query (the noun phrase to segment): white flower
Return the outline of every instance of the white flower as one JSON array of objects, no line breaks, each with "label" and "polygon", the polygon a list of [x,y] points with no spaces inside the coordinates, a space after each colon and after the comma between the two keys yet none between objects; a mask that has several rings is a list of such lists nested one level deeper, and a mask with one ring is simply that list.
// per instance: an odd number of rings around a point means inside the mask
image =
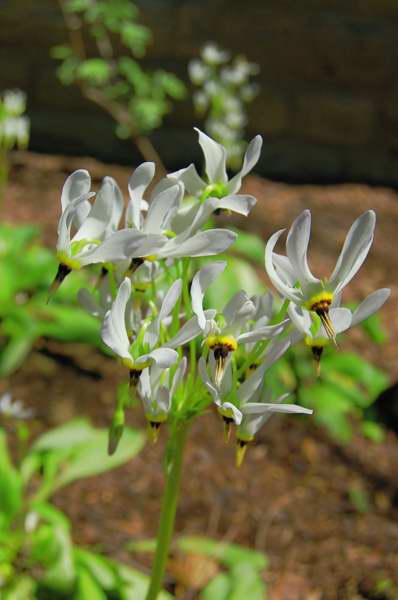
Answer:
[{"label": "white flower", "polygon": [[221,50],[217,45],[211,42],[207,42],[204,46],[201,51],[201,56],[204,61],[210,65],[215,66],[227,62],[229,59],[229,54],[226,50]]},{"label": "white flower", "polygon": [[110,309],[106,314],[104,320],[101,333],[102,339],[107,346],[118,356],[122,359],[122,363],[129,369],[131,383],[136,385],[143,370],[154,364],[163,369],[167,368],[176,362],[178,355],[176,351],[170,348],[162,347],[154,348],[159,338],[156,330],[152,332],[152,336],[145,341],[139,339],[139,334],[133,343],[130,341],[126,325],[128,305],[131,293],[131,283],[130,279],[126,278],[120,286],[116,297]]},{"label": "white flower", "polygon": [[[331,324],[336,336],[367,319],[384,305],[390,295],[390,290],[386,288],[382,288],[368,295],[353,312],[347,308],[340,307],[341,293],[336,296],[329,310],[329,316]],[[310,347],[314,358],[317,364],[318,374],[320,369],[319,365],[324,347],[328,344],[329,338],[324,326],[321,321],[314,317],[313,313],[294,303],[290,303],[288,309],[288,313],[291,320],[297,331],[292,335],[293,344],[300,339],[304,338],[305,344]]]},{"label": "white flower", "polygon": [[[287,320],[275,325],[266,325],[258,314],[258,308],[243,290],[235,294],[225,306],[218,323],[213,319],[209,320],[203,309],[203,301],[206,290],[225,268],[226,262],[216,262],[204,267],[194,275],[191,286],[192,308],[198,319],[198,323],[206,337],[206,344],[212,352],[216,361],[215,382],[218,387],[221,383],[228,360],[232,352],[236,350],[239,344],[252,343],[272,338],[282,332],[289,320]],[[260,323],[254,328],[255,314]]]},{"label": "white flower", "polygon": [[12,397],[10,393],[4,393],[0,398],[0,414],[8,418],[23,419],[27,419],[33,417],[33,410],[24,408],[24,407],[21,401],[12,401]]},{"label": "white flower", "polygon": [[18,89],[13,90],[6,90],[3,94],[2,99],[5,111],[11,116],[20,116],[25,112],[26,108],[26,94],[22,91]]},{"label": "white flower", "polygon": [[138,389],[139,394],[144,406],[145,417],[148,420],[150,436],[153,441],[156,441],[158,432],[160,425],[166,421],[171,407],[174,394],[177,388],[182,381],[186,370],[187,363],[187,359],[183,356],[172,377],[169,369],[161,369],[156,365],[144,369],[139,380]]},{"label": "white flower", "polygon": [[307,249],[310,235],[311,215],[309,210],[305,210],[293,223],[288,234],[286,244],[287,257],[274,253],[274,247],[284,230],[277,231],[268,241],[265,252],[265,268],[272,283],[281,294],[293,302],[317,314],[320,318],[329,338],[335,340],[335,332],[329,316],[329,310],[334,300],[351,280],[360,268],[366,257],[372,243],[376,217],[374,211],[370,210],[364,213],[354,222],[349,231],[332,275],[327,279],[320,280],[311,273],[307,261]]},{"label": "white flower", "polygon": [[189,62],[188,66],[188,70],[189,76],[192,82],[196,85],[200,85],[206,81],[210,74],[210,68],[201,61],[197,59],[194,59]]},{"label": "white flower", "polygon": [[[230,231],[222,229],[213,229],[202,231],[198,231],[207,220],[212,211],[200,206],[176,219],[177,214],[184,192],[183,183],[171,178],[166,178],[160,181],[153,192],[146,218],[141,214],[148,204],[143,199],[143,195],[153,178],[155,170],[154,163],[146,162],[137,168],[130,179],[129,184],[130,201],[126,213],[127,225],[132,226],[148,237],[145,257],[149,256],[153,260],[157,259],[208,256],[218,254],[226,250],[236,240],[236,234]],[[151,246],[151,240],[155,238],[155,245]],[[160,245],[157,240],[163,240]]]},{"label": "white flower", "polygon": [[[187,191],[195,197],[204,199],[211,198],[218,198],[229,203],[224,207],[229,210],[234,210],[233,205],[241,201],[242,197],[236,195],[240,189],[243,177],[247,175],[254,167],[258,161],[260,155],[262,143],[262,139],[260,135],[255,136],[249,144],[245,153],[242,168],[235,176],[228,180],[226,165],[227,153],[225,148],[200,130],[195,128],[199,136],[199,140],[205,159],[205,172],[207,177],[207,181],[200,177],[193,163],[186,168],[170,174],[169,178],[177,179],[183,182]],[[221,204],[218,208],[224,208]],[[254,205],[255,199],[250,207]]]}]

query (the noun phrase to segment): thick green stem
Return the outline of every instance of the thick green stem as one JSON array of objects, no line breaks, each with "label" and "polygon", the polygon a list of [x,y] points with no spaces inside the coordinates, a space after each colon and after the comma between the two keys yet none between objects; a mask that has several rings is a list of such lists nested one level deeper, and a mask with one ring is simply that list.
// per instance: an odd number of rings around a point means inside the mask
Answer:
[{"label": "thick green stem", "polygon": [[188,424],[185,420],[177,423],[173,429],[168,448],[166,452],[165,485],[162,502],[156,549],[152,570],[150,585],[146,596],[146,600],[156,600],[161,589],[167,562],[168,555],[174,527],[183,460],[183,456],[187,434]]}]

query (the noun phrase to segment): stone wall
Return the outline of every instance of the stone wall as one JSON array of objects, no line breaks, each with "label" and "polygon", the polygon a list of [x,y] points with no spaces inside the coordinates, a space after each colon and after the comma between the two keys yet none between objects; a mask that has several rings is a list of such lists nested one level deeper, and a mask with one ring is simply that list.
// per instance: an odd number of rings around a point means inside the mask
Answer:
[{"label": "stone wall", "polygon": [[[164,65],[186,78],[186,65],[205,41],[212,40],[236,52],[242,52],[261,65],[261,93],[251,109],[250,133],[262,132],[265,142],[260,169],[267,176],[302,181],[362,180],[398,185],[398,0],[246,0],[140,0],[143,21],[153,30],[154,40],[146,59],[148,65]],[[117,140],[113,134],[113,125],[109,118],[82,98],[76,88],[62,86],[55,77],[53,61],[49,57],[49,48],[66,38],[56,0],[0,0],[0,89],[16,86],[27,91],[32,122],[32,148],[51,152],[89,154],[111,161],[136,162],[137,158],[128,143]],[[167,120],[164,128],[152,137],[169,167],[176,167],[198,156],[191,127],[193,119],[190,103],[186,100]]]}]

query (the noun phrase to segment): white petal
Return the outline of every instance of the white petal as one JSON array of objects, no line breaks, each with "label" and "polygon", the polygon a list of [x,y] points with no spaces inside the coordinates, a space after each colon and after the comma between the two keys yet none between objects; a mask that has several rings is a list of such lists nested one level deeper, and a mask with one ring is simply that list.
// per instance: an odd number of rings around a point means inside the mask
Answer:
[{"label": "white petal", "polygon": [[128,210],[128,216],[126,213],[126,220],[130,221],[138,230],[140,227],[140,219],[143,195],[154,177],[155,171],[155,164],[152,162],[145,162],[135,169],[128,182],[128,188],[130,199]]},{"label": "white petal", "polygon": [[387,288],[382,288],[368,295],[356,309],[352,316],[352,326],[353,326],[363,321],[369,317],[382,307],[389,297],[391,292],[391,290]]},{"label": "white petal", "polygon": [[172,398],[178,386],[183,379],[186,371],[187,365],[187,358],[184,356],[181,360],[175,372],[170,392]]},{"label": "white petal", "polygon": [[227,328],[234,327],[235,323],[239,325],[245,322],[254,315],[255,307],[252,301],[244,290],[239,290],[229,301],[223,309],[223,313]]},{"label": "white petal", "polygon": [[152,201],[149,206],[148,214],[145,221],[143,230],[148,233],[161,233],[162,230],[168,228],[170,221],[178,209],[184,193],[184,189],[181,185],[177,184],[165,190],[157,195]]},{"label": "white petal", "polygon": [[310,237],[311,221],[311,213],[307,208],[294,221],[288,233],[286,245],[287,254],[294,271],[303,288],[307,285],[320,282],[313,276],[308,266],[307,257],[307,250]]},{"label": "white petal", "polygon": [[[331,320],[336,334],[341,333],[349,329],[352,323],[352,312],[348,309],[339,307],[337,308],[330,309],[329,314]],[[326,332],[322,326],[320,330],[322,337],[328,337]]]},{"label": "white petal", "polygon": [[329,285],[336,288],[336,293],[342,290],[356,274],[366,257],[372,244],[376,218],[374,210],[369,210],[355,220],[348,233],[341,252],[332,275],[329,281]]},{"label": "white petal", "polygon": [[[203,331],[198,322],[198,318],[195,314],[195,316],[188,320],[181,328],[176,335],[165,343],[166,347],[176,348],[185,344],[192,340],[199,335],[202,335]],[[211,309],[204,311],[205,318],[205,322],[215,318],[216,311]]]},{"label": "white petal", "polygon": [[209,230],[201,231],[193,236],[189,239],[182,241],[178,236],[167,243],[159,254],[164,257],[172,257],[176,258],[185,257],[214,256],[223,252],[236,240],[237,234],[228,230],[220,229]]},{"label": "white petal", "polygon": [[265,268],[271,282],[278,291],[284,296],[298,303],[302,300],[302,294],[296,289],[285,283],[281,278],[275,269],[273,262],[273,250],[279,238],[285,230],[280,230],[271,236],[271,237],[267,243],[265,251]]},{"label": "white petal", "polygon": [[288,314],[291,320],[294,325],[303,335],[307,335],[312,337],[311,331],[311,327],[313,322],[311,318],[310,313],[296,304],[291,302],[288,307]]},{"label": "white petal", "polygon": [[103,311],[98,303],[92,294],[86,288],[81,288],[78,292],[77,297],[80,304],[88,313],[96,317],[103,316]]},{"label": "white petal", "polygon": [[102,339],[107,346],[112,349],[114,353],[123,358],[132,359],[129,351],[130,343],[126,329],[125,320],[126,306],[131,294],[131,281],[126,277],[120,286],[116,297],[110,310],[106,313],[101,332]]},{"label": "white petal", "polygon": [[249,144],[246,150],[242,167],[241,171],[238,173],[229,181],[228,185],[229,193],[234,194],[239,190],[241,186],[242,178],[246,176],[254,167],[257,163],[260,156],[262,145],[262,139],[260,135],[257,135]]},{"label": "white petal", "polygon": [[88,240],[99,239],[103,239],[105,232],[110,229],[114,208],[114,203],[120,202],[116,195],[116,182],[110,178],[105,178],[97,195],[94,203],[87,217],[75,235],[73,241],[86,239]]},{"label": "white petal", "polygon": [[244,343],[255,342],[272,338],[282,333],[290,321],[287,319],[275,325],[259,327],[251,331],[242,334],[238,336],[237,341],[240,343]]},{"label": "white petal", "polygon": [[192,309],[196,316],[197,315],[199,327],[203,330],[205,329],[206,319],[203,307],[203,299],[207,289],[224,270],[227,262],[221,261],[219,262],[210,263],[198,271],[193,278],[191,288]]},{"label": "white petal", "polygon": [[163,414],[167,414],[169,411],[171,403],[171,399],[170,392],[165,386],[161,386],[158,390],[156,398],[157,412]]},{"label": "white petal", "polygon": [[233,404],[229,402],[224,402],[226,403],[222,403],[222,409],[224,409],[232,412],[232,417],[236,425],[240,424],[242,420],[242,412]]},{"label": "white petal", "polygon": [[203,357],[201,357],[198,363],[199,373],[201,377],[204,384],[208,390],[212,397],[213,401],[218,405],[222,404],[221,403],[219,392],[215,385],[213,384],[208,375],[207,370],[206,363]]},{"label": "white petal", "polygon": [[91,178],[89,172],[83,169],[75,170],[71,175],[69,175],[64,184],[61,195],[61,200],[62,212],[66,209],[69,204],[74,202],[82,196],[87,194],[90,192],[91,184]]},{"label": "white petal", "polygon": [[188,193],[196,197],[201,196],[207,184],[198,174],[194,164],[190,164],[188,167],[175,172],[168,175],[169,179],[176,179],[183,182],[184,186]]},{"label": "white petal", "polygon": [[136,361],[137,363],[144,362],[148,360],[152,360],[162,369],[168,368],[174,364],[178,358],[178,353],[174,350],[170,348],[161,347],[156,349],[141,357]]},{"label": "white petal", "polygon": [[205,201],[204,205],[210,205],[213,212],[220,209],[227,210],[246,216],[248,215],[256,203],[256,198],[252,196],[248,195],[229,195],[220,199],[210,197]]},{"label": "white petal", "polygon": [[[157,342],[159,337],[160,326],[163,320],[171,313],[181,293],[182,287],[182,280],[178,279],[171,286],[165,296],[162,303],[158,316],[151,322],[144,335],[144,342],[148,344],[151,349]],[[170,347],[169,344],[166,345]]]},{"label": "white petal", "polygon": [[295,404],[288,404],[266,403],[249,403],[242,407],[242,412],[245,414],[260,414],[268,412],[277,413],[285,413],[308,414],[312,414],[313,410],[308,409]]},{"label": "white petal", "polygon": [[202,149],[205,159],[205,171],[208,177],[210,183],[227,183],[226,164],[226,149],[197,128],[194,128],[197,132],[199,136],[199,143]]},{"label": "white petal", "polygon": [[276,269],[278,275],[283,281],[288,285],[293,288],[298,281],[298,275],[292,266],[288,258],[288,257],[273,252],[273,263]]}]

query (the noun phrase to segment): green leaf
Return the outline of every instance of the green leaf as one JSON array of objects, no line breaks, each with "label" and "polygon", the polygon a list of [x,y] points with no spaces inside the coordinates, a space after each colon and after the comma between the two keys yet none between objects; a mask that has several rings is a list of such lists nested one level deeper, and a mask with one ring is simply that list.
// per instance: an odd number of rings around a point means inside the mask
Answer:
[{"label": "green leaf", "polygon": [[107,600],[107,596],[98,584],[96,580],[88,570],[81,566],[80,566],[78,570],[78,578],[77,591],[74,596],[74,600]]},{"label": "green leaf", "polygon": [[2,351],[0,357],[0,377],[7,377],[21,366],[29,354],[37,336],[34,334],[28,331],[24,334],[18,335],[9,341],[6,346]]},{"label": "green leaf", "polygon": [[180,537],[177,543],[180,550],[185,552],[201,554],[207,556],[217,559],[228,567],[231,568],[242,563],[250,564],[254,569],[263,570],[267,565],[267,558],[263,553],[235,544],[218,542],[205,537],[188,536]]},{"label": "green leaf", "polygon": [[379,314],[376,313],[361,323],[361,326],[365,331],[371,340],[372,341],[377,344],[384,344],[387,340],[387,334],[384,328]]},{"label": "green leaf", "polygon": [[73,555],[73,548],[68,529],[62,526],[56,525],[44,524],[32,533],[32,547],[31,551],[33,559],[41,563],[44,569],[44,574],[40,581],[45,585],[58,591],[64,592],[68,592],[72,589],[75,578],[75,567]]},{"label": "green leaf", "polygon": [[36,597],[35,595],[36,587],[36,582],[30,577],[25,575],[21,575],[13,582],[12,586],[7,588],[1,595],[2,600],[30,600]]},{"label": "green leaf", "polygon": [[230,576],[225,573],[220,573],[215,577],[211,580],[201,593],[201,598],[204,600],[228,600],[230,591],[232,586],[232,581]]},{"label": "green leaf", "polygon": [[140,57],[144,55],[147,46],[151,40],[151,32],[147,27],[134,23],[130,21],[123,24],[120,33],[122,43],[130,49],[135,56]]},{"label": "green leaf", "polygon": [[72,52],[72,50],[69,46],[61,45],[57,45],[59,46],[55,46],[50,49],[50,56],[55,59],[62,60],[63,60],[71,56]]},{"label": "green leaf", "polygon": [[229,596],[229,600],[241,600],[244,598],[250,598],[250,600],[264,600],[266,591],[264,582],[258,571],[252,564],[246,562],[242,562],[234,565],[231,571],[232,580],[231,591]]},{"label": "green leaf", "polygon": [[77,547],[74,551],[79,570],[82,565],[99,584],[101,588],[107,591],[111,591],[117,589],[117,579],[113,568],[105,558],[98,554]]},{"label": "green leaf", "polygon": [[70,483],[75,480],[99,474],[105,472],[123,464],[136,455],[142,448],[145,442],[145,437],[143,433],[126,427],[122,440],[120,442],[117,452],[110,457],[107,452],[108,431],[97,431],[94,437],[88,442],[77,447],[72,455],[68,459],[62,471],[57,478],[56,484],[56,488],[59,488]]},{"label": "green leaf", "polygon": [[22,483],[18,472],[12,464],[8,453],[7,440],[4,430],[0,429],[0,505],[1,511],[5,517],[7,523],[9,524],[22,507]]},{"label": "green leaf", "polygon": [[365,388],[371,396],[376,396],[384,390],[388,384],[388,377],[379,369],[375,367],[358,355],[351,353],[335,353],[326,357],[323,363],[326,371],[333,370],[338,371],[351,377],[356,382]]},{"label": "green leaf", "polygon": [[[119,591],[121,600],[145,600],[149,584],[149,577],[145,575],[141,572],[116,562],[110,561],[114,568],[119,579]],[[171,596],[168,592],[162,591],[158,595],[157,600],[173,600],[174,596]]]},{"label": "green leaf", "polygon": [[380,443],[384,441],[385,437],[385,431],[382,426],[378,423],[371,421],[365,421],[361,424],[361,428],[364,435],[371,440],[376,443]]},{"label": "green leaf", "polygon": [[186,88],[183,82],[179,79],[173,74],[162,70],[156,72],[155,77],[155,82],[159,84],[163,89],[166,94],[172,98],[178,100],[183,99],[186,95]]},{"label": "green leaf", "polygon": [[109,64],[104,60],[99,58],[93,58],[84,61],[78,66],[77,73],[80,78],[89,82],[96,85],[101,85],[107,82],[111,75],[111,68]]},{"label": "green leaf", "polygon": [[89,422],[89,421],[83,418],[75,419],[43,434],[36,440],[32,447],[34,451],[65,449],[73,449],[75,446],[84,444],[96,438],[96,431]]}]

